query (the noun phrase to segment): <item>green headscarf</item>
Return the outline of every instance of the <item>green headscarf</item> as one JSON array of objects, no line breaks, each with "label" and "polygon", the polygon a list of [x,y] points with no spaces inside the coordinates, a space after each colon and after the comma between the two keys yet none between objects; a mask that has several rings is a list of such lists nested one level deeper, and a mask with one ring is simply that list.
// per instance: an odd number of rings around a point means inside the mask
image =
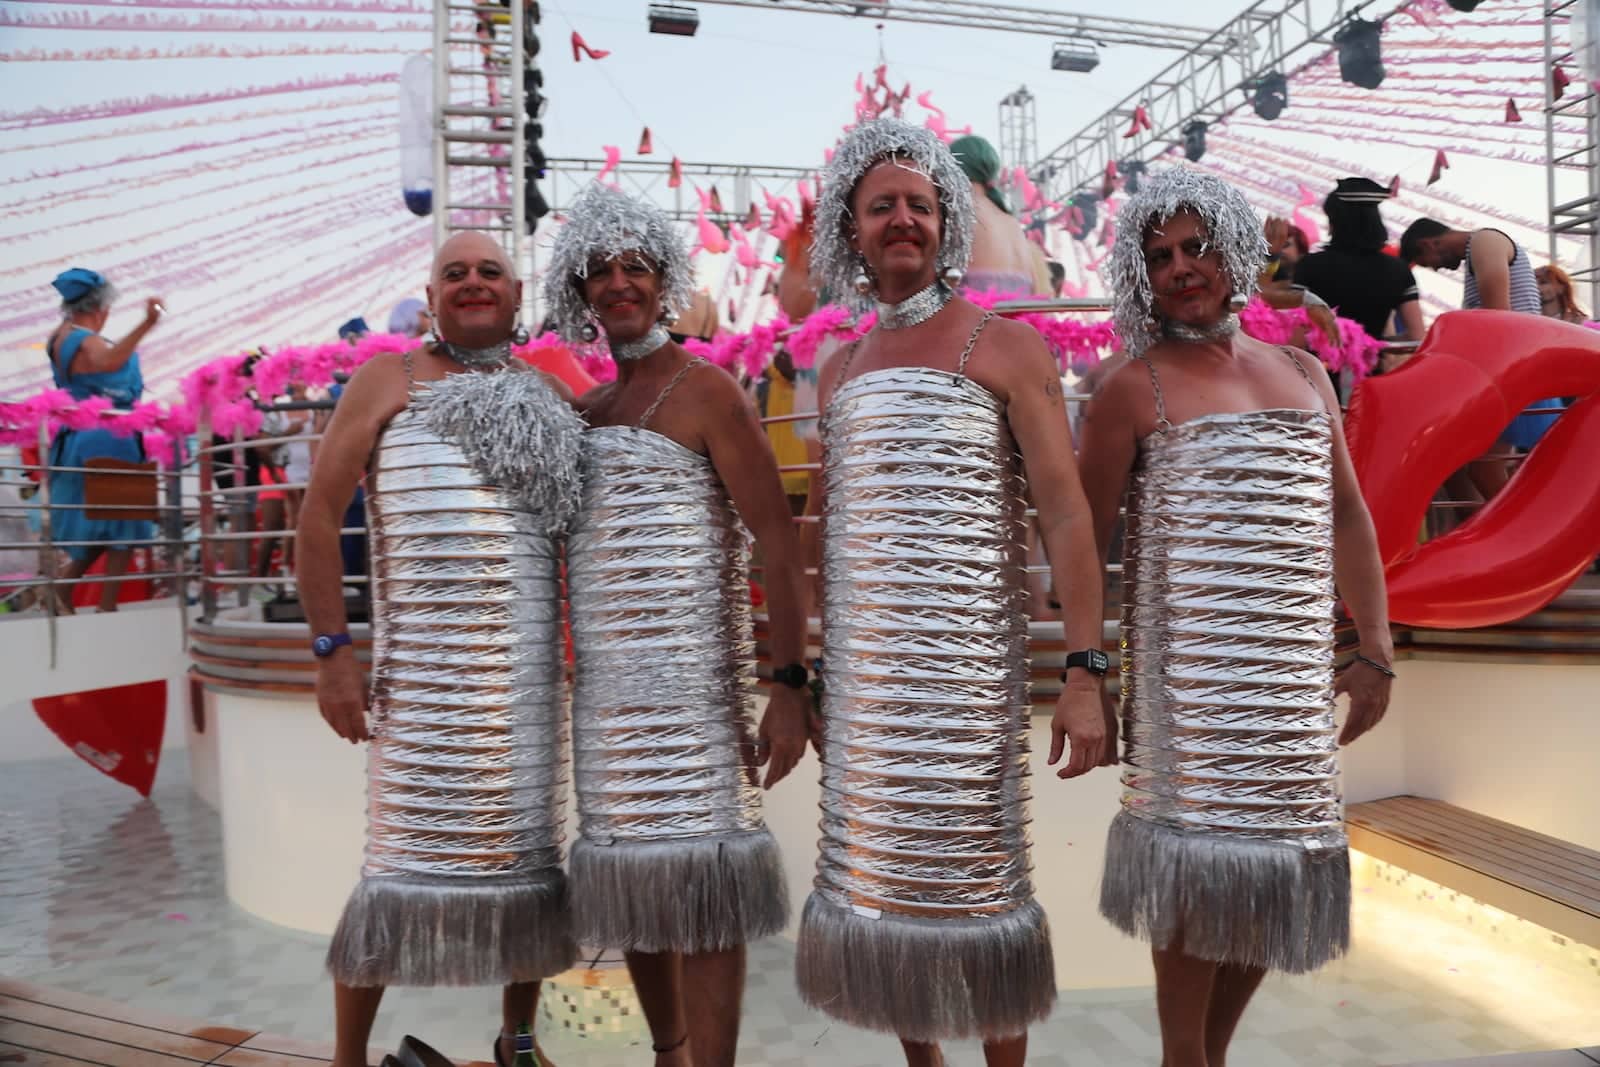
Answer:
[{"label": "green headscarf", "polygon": [[980,135],[965,135],[951,142],[948,147],[969,179],[982,185],[989,200],[1009,215],[1011,210],[1004,196],[993,184],[999,179],[1001,171],[1001,160],[994,146]]}]

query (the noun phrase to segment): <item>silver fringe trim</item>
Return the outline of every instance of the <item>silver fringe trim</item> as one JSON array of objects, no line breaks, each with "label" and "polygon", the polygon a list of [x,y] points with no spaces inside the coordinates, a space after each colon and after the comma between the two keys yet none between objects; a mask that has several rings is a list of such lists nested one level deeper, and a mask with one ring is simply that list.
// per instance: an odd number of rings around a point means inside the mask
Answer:
[{"label": "silver fringe trim", "polygon": [[581,502],[581,475],[579,464],[584,423],[574,409],[544,381],[543,374],[506,371],[494,373],[457,373],[431,384],[423,399],[426,422],[431,431],[458,446],[479,474],[491,484],[507,491],[532,512],[543,533],[564,533]]},{"label": "silver fringe trim", "polygon": [[805,905],[797,949],[797,985],[805,1003],[843,1022],[920,1042],[977,1038],[988,1040],[1015,1037],[1049,1015],[1057,997],[1048,922],[1041,906],[1033,900],[1009,912],[996,916],[929,919],[892,915],[871,918],[835,904],[814,892]]},{"label": "silver fringe trim", "polygon": [[497,985],[538,980],[565,971],[575,963],[578,949],[572,936],[566,879],[559,870],[517,880],[487,879],[422,880],[397,876],[364,877],[350,896],[329,948],[326,966],[337,983],[357,987],[400,985],[427,986]]},{"label": "silver fringe trim", "polygon": [[727,949],[780,932],[787,924],[789,911],[786,883],[778,845],[768,829],[750,832],[645,842],[632,841],[603,845],[581,838],[572,848],[569,861],[575,934],[584,946],[646,952],[703,952]]},{"label": "silver fringe trim", "polygon": [[1125,932],[1165,949],[1180,938],[1184,953],[1200,958],[1262,967],[1293,973],[1309,972],[1344,954],[1349,945],[1351,888],[1348,848],[1311,850],[1287,843],[1211,832],[1185,831],[1121,812],[1110,827],[1100,902],[1100,913]]}]

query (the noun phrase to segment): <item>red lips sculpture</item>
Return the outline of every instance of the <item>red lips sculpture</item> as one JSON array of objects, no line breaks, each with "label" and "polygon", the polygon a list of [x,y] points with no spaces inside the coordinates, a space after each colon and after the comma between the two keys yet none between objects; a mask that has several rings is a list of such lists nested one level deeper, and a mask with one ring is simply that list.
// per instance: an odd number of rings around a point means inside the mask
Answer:
[{"label": "red lips sculpture", "polygon": [[[1396,372],[1364,381],[1356,390],[1344,425],[1353,461],[1376,528],[1387,577],[1391,619],[1411,625],[1451,628],[1491,626],[1521,618],[1549,603],[1589,567],[1600,552],[1600,333],[1553,319],[1501,311],[1476,310],[1446,313],[1435,322],[1415,357]],[[1545,397],[1578,397],[1536,445],[1504,489],[1459,528],[1420,546],[1416,538],[1432,495],[1451,473],[1489,450],[1516,414]]]}]

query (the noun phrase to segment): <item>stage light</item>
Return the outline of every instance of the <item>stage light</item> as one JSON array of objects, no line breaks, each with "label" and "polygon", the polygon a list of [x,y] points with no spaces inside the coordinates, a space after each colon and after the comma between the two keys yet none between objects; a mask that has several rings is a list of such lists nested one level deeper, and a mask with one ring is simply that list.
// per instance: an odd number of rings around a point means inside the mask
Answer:
[{"label": "stage light", "polygon": [[1334,40],[1337,49],[1341,80],[1368,89],[1375,89],[1384,81],[1385,73],[1381,58],[1381,46],[1380,41],[1381,21],[1372,21],[1351,17],[1344,27],[1335,33]]},{"label": "stage light", "polygon": [[1478,6],[1481,0],[1447,0],[1448,5],[1453,9],[1465,13],[1470,13]]},{"label": "stage light", "polygon": [[1054,48],[1051,65],[1052,69],[1056,70],[1087,73],[1092,71],[1098,66],[1100,61],[1097,52],[1093,46],[1086,43],[1070,42],[1057,42]]},{"label": "stage light", "polygon": [[1272,72],[1256,80],[1254,84],[1252,103],[1255,113],[1260,117],[1268,121],[1275,120],[1288,104],[1288,81],[1282,73]]},{"label": "stage light", "polygon": [[1185,126],[1182,131],[1183,141],[1183,148],[1186,159],[1192,162],[1198,162],[1206,152],[1206,137],[1208,125],[1205,121],[1195,120]]},{"label": "stage light", "polygon": [[681,5],[665,4],[651,4],[648,9],[648,24],[650,32],[669,35],[694,36],[700,23],[696,8]]}]

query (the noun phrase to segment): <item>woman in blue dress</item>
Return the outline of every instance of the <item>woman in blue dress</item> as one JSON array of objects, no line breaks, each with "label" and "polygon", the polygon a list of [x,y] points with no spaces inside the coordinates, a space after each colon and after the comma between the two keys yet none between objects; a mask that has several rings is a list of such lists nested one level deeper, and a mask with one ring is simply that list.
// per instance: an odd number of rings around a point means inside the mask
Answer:
[{"label": "woman in blue dress", "polygon": [[[107,279],[96,271],[73,267],[57,276],[51,284],[61,296],[63,321],[46,344],[56,386],[70,392],[77,401],[104,396],[120,409],[130,409],[144,391],[137,346],[159,319],[163,309],[157,297],[147,300],[144,321],[116,343],[102,336],[116,292]],[[49,485],[52,540],[59,542],[80,542],[64,548],[72,560],[64,575],[67,579],[80,579],[102,554],[107,555],[106,574],[111,578],[127,573],[132,544],[152,538],[153,524],[145,520],[90,520],[85,510],[85,474],[69,471],[52,472]],[[138,463],[144,459],[142,443],[136,435],[119,436],[106,429],[62,430],[54,439],[48,463],[53,467],[81,468],[92,458],[114,458]],[[101,587],[100,611],[115,611],[120,583],[108,582]],[[70,596],[61,597],[63,610],[71,613]]]}]

